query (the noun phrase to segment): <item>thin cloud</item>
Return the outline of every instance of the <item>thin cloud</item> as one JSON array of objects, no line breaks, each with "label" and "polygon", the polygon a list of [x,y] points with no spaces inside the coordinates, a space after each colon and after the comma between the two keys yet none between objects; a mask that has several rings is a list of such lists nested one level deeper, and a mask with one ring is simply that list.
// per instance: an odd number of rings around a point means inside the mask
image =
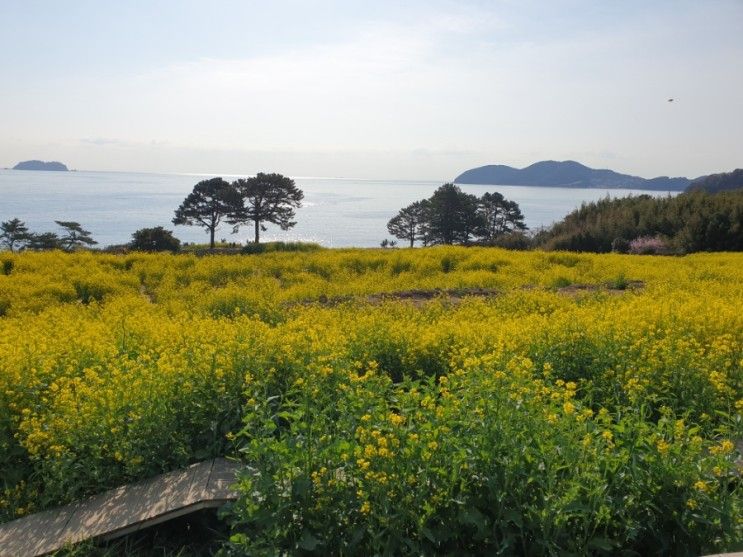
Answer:
[{"label": "thin cloud", "polygon": [[[325,42],[304,43],[278,42],[255,50],[231,51],[235,57],[196,57],[201,50],[190,51],[194,57],[144,72],[142,65],[118,74],[90,75],[87,79],[58,77],[43,86],[1,97],[0,118],[28,146],[49,138],[72,146],[90,168],[123,164],[167,171],[210,169],[263,170],[270,166],[306,175],[431,177],[455,175],[471,164],[499,163],[524,166],[542,158],[574,158],[594,167],[620,161],[627,171],[640,175],[705,173],[735,165],[737,134],[743,122],[742,77],[731,70],[743,54],[743,42],[729,33],[740,10],[734,4],[665,6],[615,8],[597,18],[585,14],[604,10],[577,1],[555,7],[532,3],[443,3],[409,8],[397,21],[365,19],[347,20],[342,34],[328,33]],[[16,153],[18,147],[0,137],[0,148]],[[670,95],[685,99],[669,110],[665,99]],[[48,102],[48,90],[55,90],[54,103]]]},{"label": "thin cloud", "polygon": [[111,145],[124,145],[127,143],[118,139],[108,138],[103,138],[100,137],[96,138],[84,138],[80,139],[80,143],[88,145],[104,146]]}]

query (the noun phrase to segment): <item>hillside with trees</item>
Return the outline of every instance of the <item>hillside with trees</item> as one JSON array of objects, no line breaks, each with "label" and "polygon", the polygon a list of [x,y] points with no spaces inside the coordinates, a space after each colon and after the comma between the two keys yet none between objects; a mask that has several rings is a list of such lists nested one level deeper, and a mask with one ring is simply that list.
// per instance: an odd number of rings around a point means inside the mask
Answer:
[{"label": "hillside with trees", "polygon": [[743,251],[743,190],[712,194],[701,191],[682,194],[675,197],[656,198],[646,195],[614,199],[607,198],[596,202],[584,204],[547,230],[539,233],[534,239],[535,246],[542,249],[597,252],[674,253],[687,253],[701,251]]},{"label": "hillside with trees", "polygon": [[705,191],[710,193],[714,193],[722,191],[728,191],[743,188],[743,169],[737,169],[731,172],[714,174],[700,178],[691,183],[687,189],[688,192],[697,191]]}]

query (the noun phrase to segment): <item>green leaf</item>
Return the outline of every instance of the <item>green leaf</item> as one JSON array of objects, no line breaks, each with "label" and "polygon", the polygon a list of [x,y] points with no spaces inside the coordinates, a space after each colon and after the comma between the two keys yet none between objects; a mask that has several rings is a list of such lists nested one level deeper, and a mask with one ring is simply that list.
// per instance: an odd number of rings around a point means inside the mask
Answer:
[{"label": "green leaf", "polygon": [[430,541],[434,543],[438,542],[433,532],[427,527],[423,527],[422,530],[423,535]]},{"label": "green leaf", "polygon": [[307,477],[301,477],[294,480],[293,485],[293,493],[301,499],[304,499],[311,491],[312,487],[312,483]]},{"label": "green leaf", "polygon": [[312,533],[308,530],[304,530],[298,542],[299,548],[309,551],[314,551],[320,544],[321,546],[321,541],[314,537]]},{"label": "green leaf", "polygon": [[508,521],[513,523],[519,527],[522,527],[523,522],[522,521],[522,517],[520,513],[513,509],[507,509],[504,513],[504,518]]},{"label": "green leaf", "polygon": [[477,531],[476,538],[481,540],[486,531],[488,520],[486,516],[476,508],[467,508],[460,511],[460,516],[459,518],[461,523],[471,525],[475,527]]},{"label": "green leaf", "polygon": [[615,547],[614,543],[610,540],[605,538],[599,537],[594,537],[589,541],[588,546],[589,548],[602,550],[603,551],[612,551]]}]

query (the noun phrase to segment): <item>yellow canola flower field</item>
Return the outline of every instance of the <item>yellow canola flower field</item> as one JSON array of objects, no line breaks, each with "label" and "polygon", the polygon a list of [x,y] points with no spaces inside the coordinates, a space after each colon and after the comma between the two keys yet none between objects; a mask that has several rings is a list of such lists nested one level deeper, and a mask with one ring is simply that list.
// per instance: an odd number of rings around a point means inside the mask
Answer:
[{"label": "yellow canola flower field", "polygon": [[[0,254],[0,522],[215,455],[238,455],[255,466],[240,486],[232,544],[250,553],[278,547],[334,553],[400,552],[402,547],[429,554],[516,543],[517,553],[598,552],[663,543],[700,550],[722,550],[743,537],[738,441],[743,439],[743,254],[701,254],[673,257],[514,252],[496,249],[446,247],[410,250],[340,250],[236,256],[59,253]],[[259,529],[270,512],[282,528]]]}]

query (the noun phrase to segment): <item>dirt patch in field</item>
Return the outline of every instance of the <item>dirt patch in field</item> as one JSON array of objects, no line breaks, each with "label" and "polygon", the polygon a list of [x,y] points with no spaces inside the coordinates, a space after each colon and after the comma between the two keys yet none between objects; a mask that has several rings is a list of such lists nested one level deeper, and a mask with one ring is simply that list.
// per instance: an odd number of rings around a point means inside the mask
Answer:
[{"label": "dirt patch in field", "polygon": [[139,289],[140,294],[151,303],[156,303],[156,299],[155,295],[151,292],[149,290],[146,286],[142,284]]},{"label": "dirt patch in field", "polygon": [[[469,297],[486,298],[492,298],[500,295],[504,291],[493,288],[465,288],[461,289],[419,289],[378,293],[366,295],[351,295],[332,297],[321,295],[317,299],[300,301],[288,305],[292,306],[316,304],[327,307],[332,307],[341,304],[356,301],[376,305],[390,301],[407,301],[416,306],[420,306],[433,300],[441,300],[456,304]],[[618,285],[596,284],[574,284],[563,287],[557,288],[556,292],[566,295],[575,296],[585,293],[601,291],[618,294],[628,291],[635,291],[644,287],[644,283],[640,281],[630,281],[625,284]],[[523,287],[526,291],[542,288],[530,285]]]},{"label": "dirt patch in field", "polygon": [[615,294],[620,294],[627,291],[636,291],[642,289],[645,285],[643,281],[636,280],[615,284],[573,284],[557,288],[556,291],[561,294],[570,295],[576,295],[588,292],[604,291]]},{"label": "dirt patch in field", "polygon": [[467,297],[476,297],[487,298],[496,296],[501,292],[492,288],[467,288],[463,289],[422,289],[376,293],[367,295],[330,297],[323,295],[315,300],[300,302],[301,305],[318,304],[325,306],[333,306],[352,301],[360,301],[374,305],[389,301],[408,301],[415,305],[420,305],[435,299],[440,299],[456,303]]},{"label": "dirt patch in field", "polygon": [[414,303],[421,303],[435,299],[442,299],[450,301],[460,301],[464,298],[469,297],[475,297],[488,298],[497,296],[500,291],[490,288],[470,288],[468,289],[454,289],[446,290],[442,289],[424,290],[413,290],[374,294],[366,297],[366,301],[373,304],[381,303],[385,301],[396,300],[408,300]]}]

